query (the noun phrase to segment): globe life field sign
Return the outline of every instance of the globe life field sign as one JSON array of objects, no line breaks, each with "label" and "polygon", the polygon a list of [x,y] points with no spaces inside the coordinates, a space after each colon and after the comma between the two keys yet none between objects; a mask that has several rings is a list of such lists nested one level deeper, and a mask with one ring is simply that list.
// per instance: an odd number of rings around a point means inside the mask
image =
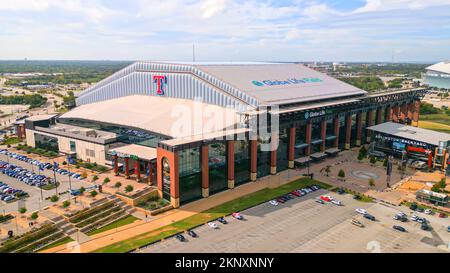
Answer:
[{"label": "globe life field sign", "polygon": [[266,86],[274,86],[289,85],[293,85],[311,83],[316,83],[321,82],[323,81],[319,78],[303,78],[299,79],[293,78],[292,79],[280,80],[269,80],[255,81],[257,80],[252,81],[252,84],[259,87]]}]

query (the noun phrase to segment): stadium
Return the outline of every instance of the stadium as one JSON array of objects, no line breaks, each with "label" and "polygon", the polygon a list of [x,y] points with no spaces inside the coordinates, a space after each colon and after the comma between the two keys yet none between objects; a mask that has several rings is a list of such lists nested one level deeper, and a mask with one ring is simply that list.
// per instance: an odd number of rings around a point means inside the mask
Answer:
[{"label": "stadium", "polygon": [[431,87],[446,89],[450,89],[450,63],[449,61],[445,61],[433,65],[426,68],[426,73],[423,74],[424,82]]},{"label": "stadium", "polygon": [[90,162],[111,166],[116,173],[156,185],[160,196],[170,201],[176,207],[258,179],[291,168],[300,167],[336,154],[343,150],[371,142],[371,133],[366,128],[389,121],[416,126],[419,119],[419,106],[426,89],[416,89],[374,93],[367,92],[299,64],[285,63],[201,63],[137,62],[105,79],[81,93],[76,100],[76,107],[63,115],[34,116],[25,121],[26,139],[28,145],[52,150]]}]

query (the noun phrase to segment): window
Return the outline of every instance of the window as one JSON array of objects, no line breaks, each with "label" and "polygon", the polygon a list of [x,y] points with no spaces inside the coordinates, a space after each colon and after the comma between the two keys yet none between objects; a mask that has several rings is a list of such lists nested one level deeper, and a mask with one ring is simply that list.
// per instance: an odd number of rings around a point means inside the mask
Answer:
[{"label": "window", "polygon": [[76,145],[75,141],[70,141],[70,151],[72,152],[76,152]]}]

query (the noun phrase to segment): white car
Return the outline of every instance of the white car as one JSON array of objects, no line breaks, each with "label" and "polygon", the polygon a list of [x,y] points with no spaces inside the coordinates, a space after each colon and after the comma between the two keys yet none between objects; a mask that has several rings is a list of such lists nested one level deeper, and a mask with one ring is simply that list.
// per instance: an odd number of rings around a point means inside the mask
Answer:
[{"label": "white car", "polygon": [[357,208],[355,211],[358,213],[363,214],[363,215],[367,214],[367,211],[365,209]]},{"label": "white car", "polygon": [[208,222],[208,224],[207,224],[210,228],[214,229],[218,229],[218,225],[216,223],[212,222]]},{"label": "white car", "polygon": [[426,214],[430,215],[434,212],[430,209],[427,209],[423,212]]},{"label": "white car", "polygon": [[420,217],[414,214],[414,215],[411,216],[410,220],[413,221],[417,221]]},{"label": "white car", "polygon": [[269,204],[273,205],[274,206],[278,206],[279,203],[275,200],[271,200],[270,202],[269,200]]},{"label": "white car", "polygon": [[333,200],[330,202],[338,206],[343,206],[343,203],[340,201],[337,200]]}]

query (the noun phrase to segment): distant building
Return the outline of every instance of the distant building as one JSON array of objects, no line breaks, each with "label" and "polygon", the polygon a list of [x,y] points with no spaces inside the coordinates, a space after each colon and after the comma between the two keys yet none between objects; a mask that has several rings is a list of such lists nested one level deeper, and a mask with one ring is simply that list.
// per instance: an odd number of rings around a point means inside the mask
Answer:
[{"label": "distant building", "polygon": [[423,74],[423,79],[425,83],[432,87],[434,87],[446,89],[450,89],[450,61],[445,61],[433,65],[426,68],[426,73]]},{"label": "distant building", "polygon": [[448,195],[440,193],[438,193],[428,190],[424,189],[420,189],[416,194],[416,196],[417,200],[429,203],[431,203],[437,206],[446,206],[448,203],[449,199]]}]

